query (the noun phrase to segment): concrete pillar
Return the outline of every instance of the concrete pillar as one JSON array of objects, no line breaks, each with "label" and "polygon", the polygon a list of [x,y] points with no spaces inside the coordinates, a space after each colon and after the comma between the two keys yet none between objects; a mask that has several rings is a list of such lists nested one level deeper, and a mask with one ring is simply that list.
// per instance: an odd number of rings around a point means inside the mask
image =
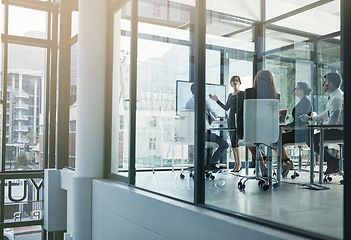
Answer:
[{"label": "concrete pillar", "polygon": [[76,142],[76,161],[75,176],[80,177],[100,178],[103,177],[104,136],[105,80],[106,56],[106,31],[107,9],[107,0],[79,0],[79,15],[78,66],[77,99]]},{"label": "concrete pillar", "polygon": [[73,234],[73,240],[91,240],[92,238],[92,178],[87,178],[73,177],[73,189],[72,194],[73,200],[73,204],[72,208],[73,212],[73,230],[72,228]]}]

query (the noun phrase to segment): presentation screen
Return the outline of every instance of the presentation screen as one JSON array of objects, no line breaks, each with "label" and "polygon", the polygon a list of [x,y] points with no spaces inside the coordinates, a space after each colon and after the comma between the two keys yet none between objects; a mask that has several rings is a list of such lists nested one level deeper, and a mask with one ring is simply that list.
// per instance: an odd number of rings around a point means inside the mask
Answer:
[{"label": "presentation screen", "polygon": [[[220,107],[216,102],[209,98],[209,94],[216,95],[217,95],[218,99],[224,104],[226,103],[226,87],[225,85],[215,84],[206,84],[206,100],[210,106],[213,111],[218,115],[218,117],[222,118],[226,117],[225,110]],[[190,88],[193,83],[194,82],[190,82],[181,80],[177,80],[176,83],[176,114],[179,115],[180,110],[185,109],[186,102],[191,98],[192,98],[192,94]]]}]

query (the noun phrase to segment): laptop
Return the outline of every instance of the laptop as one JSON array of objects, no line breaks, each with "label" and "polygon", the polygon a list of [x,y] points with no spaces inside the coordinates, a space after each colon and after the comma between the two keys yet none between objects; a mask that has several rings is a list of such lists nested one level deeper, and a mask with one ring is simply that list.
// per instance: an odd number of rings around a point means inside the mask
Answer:
[{"label": "laptop", "polygon": [[287,113],[287,109],[280,109],[279,112],[279,125],[286,125]]}]

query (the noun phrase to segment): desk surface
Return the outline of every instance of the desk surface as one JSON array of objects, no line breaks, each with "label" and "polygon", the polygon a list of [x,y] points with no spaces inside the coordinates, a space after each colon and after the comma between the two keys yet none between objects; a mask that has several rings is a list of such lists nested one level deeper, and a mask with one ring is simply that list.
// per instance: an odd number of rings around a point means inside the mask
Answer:
[{"label": "desk surface", "polygon": [[281,126],[279,127],[283,130],[300,130],[317,129],[334,129],[343,130],[344,125],[308,125],[306,126],[297,127],[295,126]]},{"label": "desk surface", "polygon": [[210,130],[217,131],[215,130],[220,131],[236,131],[236,128],[222,127],[218,127],[216,128],[209,128]]}]

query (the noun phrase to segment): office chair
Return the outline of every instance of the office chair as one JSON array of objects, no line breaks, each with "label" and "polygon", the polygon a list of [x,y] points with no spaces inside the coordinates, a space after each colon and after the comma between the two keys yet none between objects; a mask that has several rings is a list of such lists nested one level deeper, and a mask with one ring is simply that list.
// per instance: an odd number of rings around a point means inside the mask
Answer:
[{"label": "office chair", "polygon": [[238,187],[241,191],[245,189],[247,181],[252,179],[259,180],[258,185],[266,191],[273,180],[274,182],[272,186],[275,188],[279,185],[276,179],[272,177],[272,160],[270,155],[268,158],[268,177],[260,176],[259,171],[260,160],[259,159],[259,150],[261,144],[271,148],[271,144],[277,142],[279,138],[279,100],[275,99],[244,99],[243,120],[243,139],[239,140],[239,146],[256,147],[255,170],[255,176],[243,176],[238,183]]},{"label": "office chair", "polygon": [[[307,146],[306,142],[304,141],[301,142],[289,143],[284,144],[283,148],[284,147],[293,146],[297,146],[299,151],[298,162],[298,168],[297,172],[296,169],[293,174],[291,176],[292,179],[294,179],[300,175],[299,172],[303,171],[302,168],[302,151],[303,151],[302,147]],[[309,125],[313,125],[317,123],[314,121],[309,121],[308,123]],[[316,112],[312,112],[311,115],[312,116],[316,116],[317,114]],[[306,164],[306,168],[308,163],[308,161]]]},{"label": "office chair", "polygon": [[[343,168],[344,150],[344,141],[343,139],[339,139],[337,140],[324,140],[324,144],[325,146],[333,144],[335,144],[339,145],[339,170],[338,174],[342,176],[344,178]],[[324,174],[323,183],[326,183],[332,181],[332,177],[330,176],[333,174]],[[342,184],[344,183],[344,179],[342,179],[341,181],[340,179],[340,184]]]},{"label": "office chair", "polygon": [[[187,145],[194,145],[195,141],[194,136],[194,111],[195,110],[191,109],[180,110],[180,123],[179,138],[181,143]],[[218,173],[221,172],[221,168],[217,170],[205,170],[205,174],[206,178],[210,178],[212,180],[216,179],[214,173]],[[193,170],[194,172],[194,168],[192,167],[188,169],[183,169],[183,165],[182,167],[182,171],[179,178],[184,179],[185,177],[184,172],[189,170],[189,175],[192,179],[194,177]],[[208,149],[215,149],[219,147],[218,143],[212,142],[207,142],[206,140],[205,144],[205,148]]]}]

